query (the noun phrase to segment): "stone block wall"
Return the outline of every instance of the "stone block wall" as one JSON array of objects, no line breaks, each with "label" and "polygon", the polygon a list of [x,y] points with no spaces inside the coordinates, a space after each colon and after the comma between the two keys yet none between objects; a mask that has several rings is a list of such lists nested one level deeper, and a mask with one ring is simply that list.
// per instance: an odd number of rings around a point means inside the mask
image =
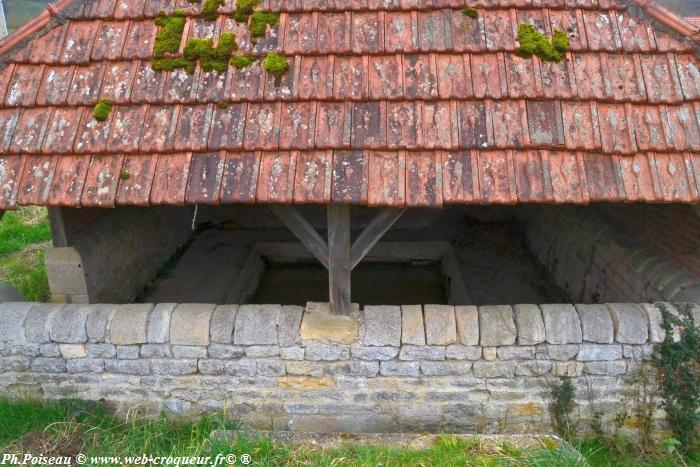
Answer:
[{"label": "stone block wall", "polygon": [[[517,432],[550,430],[548,408],[550,390],[564,376],[570,376],[576,388],[576,415],[584,426],[598,412],[608,428],[621,408],[620,398],[633,387],[634,376],[640,362],[651,355],[653,344],[664,339],[659,310],[653,305],[619,304],[602,305],[426,306],[368,306],[351,316],[331,316],[323,304],[309,304],[306,309],[292,306],[268,305],[219,306],[198,304],[72,305],[0,303],[0,391],[8,396],[29,393],[42,397],[104,400],[124,411],[140,405],[146,410],[188,416],[226,409],[231,416],[258,428],[281,430],[381,432],[410,431],[475,432]],[[694,306],[695,317],[700,323],[700,306]]]},{"label": "stone block wall", "polygon": [[[676,301],[700,303],[700,276],[693,274],[679,263],[653,239],[633,235],[618,227],[599,212],[589,207],[563,206],[539,206],[533,208],[527,218],[527,236],[532,251],[541,263],[549,270],[557,284],[567,290],[574,301],[583,303]],[[629,206],[619,207],[607,206],[607,211],[614,211],[623,216],[630,210]],[[666,235],[670,228],[658,229]]]}]

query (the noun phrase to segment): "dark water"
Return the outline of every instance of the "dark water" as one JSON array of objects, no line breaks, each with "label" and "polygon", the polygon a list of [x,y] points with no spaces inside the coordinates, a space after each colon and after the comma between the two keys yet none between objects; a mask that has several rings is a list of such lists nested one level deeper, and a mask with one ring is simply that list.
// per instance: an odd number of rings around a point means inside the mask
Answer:
[{"label": "dark water", "polygon": [[[403,305],[428,303],[433,304],[446,304],[446,297],[442,285],[443,277],[440,271],[439,263],[421,263],[412,265],[407,263],[362,263],[352,272],[352,301],[363,305]],[[309,301],[328,302],[328,280],[327,271],[319,264],[270,264],[263,277],[255,299],[252,303],[264,304],[271,303],[303,306]]]}]

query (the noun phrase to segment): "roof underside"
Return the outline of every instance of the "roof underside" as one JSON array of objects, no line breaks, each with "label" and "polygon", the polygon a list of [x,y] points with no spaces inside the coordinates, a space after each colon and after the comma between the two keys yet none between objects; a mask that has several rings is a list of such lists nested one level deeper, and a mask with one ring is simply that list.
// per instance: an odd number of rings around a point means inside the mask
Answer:
[{"label": "roof underside", "polygon": [[[55,21],[3,58],[7,65],[0,73],[0,209],[12,209],[18,204],[89,206],[218,203],[345,203],[392,206],[438,206],[449,203],[586,203],[599,201],[700,202],[700,71],[694,43],[619,0],[441,0],[265,0],[260,9],[282,12],[280,22],[253,46],[246,27],[229,17],[236,1],[228,0],[214,23],[201,18],[201,5],[182,0],[97,0],[89,2],[62,0],[65,24]],[[184,39],[214,37],[228,31],[236,33],[241,53],[262,56],[273,49],[289,57],[290,71],[278,82],[264,71],[259,62],[240,71],[232,67],[225,73],[194,71],[154,72],[150,66],[157,27],[153,20],[160,10],[173,11],[175,5],[188,12]],[[517,57],[517,27],[526,21],[550,36],[555,28],[567,31],[572,45],[566,59],[559,63]],[[114,107],[107,121],[97,123],[91,112],[99,99],[109,99]],[[466,4],[480,7],[477,20],[461,14]]]}]

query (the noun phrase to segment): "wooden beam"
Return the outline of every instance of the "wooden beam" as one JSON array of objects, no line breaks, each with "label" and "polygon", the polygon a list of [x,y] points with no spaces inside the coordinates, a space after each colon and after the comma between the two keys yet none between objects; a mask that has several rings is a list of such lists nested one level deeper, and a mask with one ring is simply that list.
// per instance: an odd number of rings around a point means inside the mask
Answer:
[{"label": "wooden beam", "polygon": [[63,214],[62,208],[58,207],[48,207],[48,214],[51,227],[53,246],[56,247],[68,247],[68,237]]},{"label": "wooden beam", "polygon": [[270,207],[273,212],[314,256],[321,262],[326,269],[329,269],[329,253],[327,244],[320,235],[313,227],[294,207],[286,205],[271,205]]},{"label": "wooden beam", "polygon": [[349,205],[329,204],[327,209],[329,265],[329,295],[331,312],[335,314],[348,315],[352,313],[351,300],[351,253],[350,210]]},{"label": "wooden beam", "polygon": [[386,208],[377,215],[365,228],[352,245],[351,252],[351,268],[354,269],[376,244],[397,221],[407,209]]}]

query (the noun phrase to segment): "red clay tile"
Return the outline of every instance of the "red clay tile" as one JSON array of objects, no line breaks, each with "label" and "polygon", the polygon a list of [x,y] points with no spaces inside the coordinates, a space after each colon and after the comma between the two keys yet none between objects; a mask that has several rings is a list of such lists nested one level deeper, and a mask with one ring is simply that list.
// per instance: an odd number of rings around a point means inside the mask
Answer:
[{"label": "red clay tile", "polygon": [[486,10],[482,12],[484,24],[486,49],[490,51],[511,51],[516,49],[516,36],[513,23],[513,18],[510,10]]},{"label": "red clay tile", "polygon": [[530,140],[533,145],[555,147],[564,145],[564,127],[560,102],[556,101],[532,101],[527,101],[527,115],[528,119]]},{"label": "red clay tile", "polygon": [[464,101],[457,103],[457,113],[459,133],[459,147],[463,149],[472,149],[470,148],[485,149],[489,147],[489,133],[491,130],[487,123],[486,108],[484,103],[475,101],[473,102]]},{"label": "red clay tile", "polygon": [[445,16],[441,10],[434,11],[418,12],[418,22],[419,44],[421,50],[426,51],[444,51],[446,48],[446,31]]},{"label": "red clay tile", "polygon": [[522,203],[541,203],[553,201],[552,189],[550,184],[545,182],[549,180],[545,176],[545,165],[540,151],[514,151],[513,156],[515,173],[515,177],[518,201]]},{"label": "red clay tile", "polygon": [[15,209],[17,193],[20,183],[20,178],[23,172],[26,156],[10,156],[0,155],[0,209],[5,210]]},{"label": "red clay tile", "polygon": [[[524,101],[492,101],[490,106],[487,106],[487,119],[491,118],[493,128],[489,139],[493,141],[496,148],[520,148],[529,144],[529,136],[526,132],[528,127],[527,118],[527,113]],[[490,131],[488,127],[486,132]]]},{"label": "red clay tile", "polygon": [[83,108],[58,108],[54,111],[44,139],[42,152],[46,154],[69,154],[73,152],[74,143],[79,129]]},{"label": "red clay tile", "polygon": [[260,161],[261,157],[259,153],[226,153],[224,172],[220,197],[220,203],[255,203],[257,187],[258,176],[260,169]]},{"label": "red clay tile", "polygon": [[49,204],[55,206],[80,207],[80,203],[91,158],[91,156],[63,156],[59,158],[53,179],[48,199]]},{"label": "red clay tile", "polygon": [[151,67],[150,62],[145,62],[141,61],[138,65],[131,94],[132,103],[162,103],[162,97],[165,85],[167,74],[162,72],[156,73]]},{"label": "red clay tile", "polygon": [[386,145],[386,102],[362,102],[353,105],[353,111],[351,145],[354,148],[379,148]]},{"label": "red clay tile", "polygon": [[243,146],[247,105],[243,103],[238,104],[232,104],[224,108],[215,106],[209,134],[208,146],[210,150],[214,150],[237,149]]},{"label": "red clay tile", "polygon": [[209,128],[213,113],[213,105],[184,106],[180,108],[176,130],[174,136],[174,147],[175,151],[205,151],[207,148],[207,143],[209,135]]},{"label": "red clay tile", "polygon": [[142,152],[148,153],[153,152],[165,152],[173,149],[174,134],[176,129],[179,107],[175,106],[150,106],[144,120],[143,132],[139,149]]},{"label": "red clay tile", "polygon": [[420,152],[406,154],[406,206],[413,206],[440,207],[443,205],[442,192],[442,162],[440,157],[433,152]]},{"label": "red clay tile", "polygon": [[52,112],[42,108],[34,108],[30,109],[24,109],[14,131],[14,135],[11,143],[8,149],[10,153],[38,153],[41,147],[48,125]]},{"label": "red clay tile", "polygon": [[316,102],[301,102],[299,103],[283,103],[281,109],[280,138],[279,145],[281,149],[310,149],[314,147],[314,142],[316,115]]},{"label": "red clay tile", "polygon": [[389,148],[411,148],[423,147],[421,106],[421,102],[413,102],[405,101],[403,102],[391,102],[387,104],[387,144]]},{"label": "red clay tile", "polygon": [[115,200],[117,205],[126,205],[145,206],[149,205],[150,194],[157,161],[157,155],[125,155]]},{"label": "red clay tile", "polygon": [[420,55],[403,55],[403,66],[404,70],[403,74],[404,94],[407,99],[432,99],[437,98],[438,94],[437,73],[437,65],[435,55],[422,54]]},{"label": "red clay tile", "polygon": [[654,201],[657,197],[654,188],[655,184],[654,181],[655,171],[650,163],[648,154],[639,154],[630,157],[618,156],[617,155],[622,172],[622,176],[624,184],[626,200],[631,202],[646,201]]},{"label": "red clay tile", "polygon": [[541,78],[535,76],[535,71],[534,66],[535,60],[531,59],[524,59],[512,54],[505,55],[505,67],[508,86],[508,93],[511,98],[522,98],[526,97],[535,98],[540,97],[542,92],[541,85]]},{"label": "red clay tile", "polygon": [[663,200],[669,202],[689,202],[691,198],[690,188],[683,157],[682,155],[674,154],[663,154],[655,153],[654,157],[656,169],[659,178],[661,195]]},{"label": "red clay tile", "polygon": [[648,96],[649,102],[654,103],[676,103],[683,100],[683,96],[677,71],[671,56],[671,62],[668,55],[655,55],[641,55],[641,66]]},{"label": "red clay tile", "polygon": [[17,205],[45,205],[48,199],[49,194],[56,166],[59,158],[54,156],[27,156],[20,181],[16,198]]},{"label": "red clay tile", "polygon": [[331,102],[332,103],[319,102],[317,109],[317,116],[315,142],[316,147],[321,148],[338,148],[350,146],[352,129],[351,125],[352,117],[352,104]]},{"label": "red clay tile", "polygon": [[71,22],[67,31],[61,55],[59,60],[61,64],[84,64],[89,62],[91,52],[95,41],[95,37],[97,32],[98,22]]},{"label": "red clay tile", "polygon": [[7,153],[8,149],[10,145],[18,122],[22,111],[21,109],[0,109],[0,153]]},{"label": "red clay tile", "polygon": [[418,49],[418,33],[417,14],[410,12],[387,12],[385,18],[386,23],[385,28],[385,50],[388,53],[403,52],[412,52]]},{"label": "red clay tile", "polygon": [[192,158],[188,184],[185,199],[186,204],[218,204],[219,200],[225,162],[223,153],[205,153],[203,154],[194,154]]},{"label": "red clay tile", "polygon": [[94,0],[88,4],[87,3],[84,13],[85,18],[107,18],[112,17],[115,9],[116,4],[116,0]]},{"label": "red clay tile", "polygon": [[545,165],[545,173],[549,174],[550,179],[552,186],[552,194],[555,202],[560,204],[577,203],[587,203],[589,200],[587,187],[584,182],[585,178],[585,174],[580,171],[579,164],[576,153],[571,152],[551,151],[541,151]]},{"label": "red clay tile", "polygon": [[368,198],[368,205],[373,206],[392,206],[396,207],[405,205],[406,189],[406,156],[404,152],[393,152],[371,151],[369,159]]},{"label": "red clay tile", "polygon": [[279,146],[280,124],[279,125],[281,111],[279,103],[260,104],[252,103],[248,107],[248,112],[246,121],[244,145],[246,149],[253,150],[253,149],[270,150],[275,149]]},{"label": "red clay tile", "polygon": [[620,33],[622,46],[625,51],[632,52],[647,52],[655,49],[655,40],[653,32],[651,28],[647,22],[641,21],[636,17],[626,12],[619,12],[615,15]]},{"label": "red clay tile", "polygon": [[473,92],[471,76],[471,68],[469,55],[439,55],[437,58],[438,92],[440,99],[461,98],[468,98],[473,96]]},{"label": "red clay tile", "polygon": [[154,17],[161,11],[167,14],[172,13],[175,9],[177,5],[175,1],[171,0],[147,0],[144,9],[144,15],[148,17]]},{"label": "red clay tile", "polygon": [[369,151],[355,151],[335,151],[333,161],[332,202],[339,203],[362,204],[366,204],[368,195],[367,190]]},{"label": "red clay tile", "polygon": [[146,1],[142,0],[143,1],[123,0],[118,0],[114,12],[114,17],[118,19],[127,18],[135,18],[140,17],[143,13],[145,7]]},{"label": "red clay tile", "polygon": [[646,100],[646,94],[639,56],[631,55],[607,54],[600,55],[602,65],[604,70],[609,70],[607,76],[610,81],[610,90],[615,101],[633,101],[637,102]]},{"label": "red clay tile", "polygon": [[492,204],[509,204],[517,202],[517,195],[515,182],[514,169],[511,165],[513,160],[508,151],[482,151],[479,155],[479,182],[481,198],[481,203]]},{"label": "red clay tile", "polygon": [[184,202],[192,156],[191,152],[186,154],[159,155],[153,180],[150,197],[150,204],[177,205],[182,205]]},{"label": "red clay tile", "polygon": [[680,82],[685,99],[690,100],[700,100],[700,67],[693,55],[682,54],[684,55],[676,55],[675,58]]},{"label": "red clay tile", "polygon": [[401,55],[389,55],[385,56],[370,57],[368,70],[369,74],[369,95],[370,99],[396,99],[403,96],[403,84],[401,78],[402,72],[401,59]]},{"label": "red clay tile", "polygon": [[108,141],[108,147],[110,152],[128,153],[136,152],[138,149],[143,130],[144,120],[149,106],[143,105],[139,106],[117,107],[112,110],[113,118],[111,124],[111,129]]},{"label": "red clay tile", "polygon": [[621,49],[621,41],[617,31],[617,25],[607,12],[597,11],[583,11],[583,17],[585,26],[588,45],[589,50],[596,51],[615,51]]},{"label": "red clay tile", "polygon": [[73,78],[67,98],[68,105],[93,105],[97,102],[101,86],[102,80],[104,74],[105,64],[101,63],[95,63],[88,66],[82,67],[76,67]]},{"label": "red clay tile", "polygon": [[157,31],[157,27],[153,21],[132,21],[128,30],[125,43],[122,52],[122,58],[126,60],[137,59],[143,59],[151,57],[153,53],[153,48]]},{"label": "red clay tile", "polygon": [[107,63],[105,71],[100,95],[100,99],[108,100],[114,104],[126,104],[131,102],[131,93],[137,69],[138,62],[134,62],[128,65],[124,64]]},{"label": "red clay tile", "polygon": [[459,120],[456,103],[441,102],[423,102],[421,106],[422,128],[423,145],[427,148],[453,148],[458,146],[459,140]]},{"label": "red clay tile", "polygon": [[229,74],[230,88],[230,99],[235,102],[245,100],[262,100],[264,89],[264,80],[265,78],[261,63],[259,61],[241,70],[232,68]]},{"label": "red clay tile", "polygon": [[69,29],[67,25],[57,26],[51,29],[44,35],[35,39],[32,44],[29,60],[32,63],[54,63],[58,62],[61,53],[61,49],[65,39],[65,35]]},{"label": "red clay tile", "polygon": [[263,153],[261,158],[260,171],[256,196],[257,202],[262,203],[278,203],[291,204],[293,200],[293,195],[296,166],[296,153],[288,152],[275,152],[271,153]]},{"label": "red clay tile", "polygon": [[474,96],[479,99],[488,98],[500,98],[507,95],[507,81],[504,63],[500,61],[497,54],[485,54],[483,55],[471,55],[471,74],[473,82]]},{"label": "red clay tile", "polygon": [[329,150],[324,151],[306,151],[298,153],[295,179],[294,184],[294,203],[300,204],[311,203],[321,204],[330,203],[331,199],[332,171],[333,152]]},{"label": "red clay tile", "polygon": [[319,15],[318,28],[318,49],[320,53],[335,53],[339,54],[346,53],[351,49],[351,12],[340,13],[322,13]]},{"label": "red clay tile", "polygon": [[659,52],[690,52],[692,49],[692,45],[687,41],[681,41],[672,35],[658,30],[654,30],[654,36],[657,48]]},{"label": "red clay tile", "polygon": [[298,81],[298,97],[303,100],[310,99],[324,99],[332,97],[333,93],[333,57],[321,56],[322,57],[310,56],[301,57],[300,68],[300,75]]},{"label": "red clay tile", "polygon": [[567,102],[565,101],[561,103],[564,126],[564,137],[567,148],[575,150],[598,150],[602,149],[597,105],[586,102]]},{"label": "red clay tile", "polygon": [[227,86],[228,80],[228,72],[224,72],[222,73],[215,71],[206,72],[202,70],[199,79],[199,84],[197,97],[197,101],[201,103],[208,103],[212,102],[219,103],[226,100],[228,92]]},{"label": "red clay tile", "polygon": [[318,14],[299,13],[301,14],[288,14],[285,26],[284,51],[288,54],[299,54],[304,53],[311,54],[315,52],[317,48]]},{"label": "red clay tile", "polygon": [[295,57],[294,60],[289,60],[289,68],[287,72],[279,78],[267,73],[264,76],[264,99],[268,101],[274,101],[283,100],[288,101],[296,98],[295,93],[298,89],[298,85],[300,69],[300,57]]},{"label": "red clay tile", "polygon": [[90,111],[83,112],[78,135],[75,145],[75,152],[81,154],[103,153],[106,150],[112,122],[114,115],[114,110],[105,122],[98,122]]},{"label": "red clay tile", "polygon": [[610,96],[612,91],[608,89],[603,79],[603,69],[601,66],[600,56],[597,54],[574,54],[574,66],[577,85],[578,95],[581,99],[590,99],[603,100]]},{"label": "red clay tile", "polygon": [[632,131],[624,105],[618,104],[600,104],[598,107],[602,146],[603,151],[607,153],[615,153],[630,154],[636,152],[636,145]]},{"label": "red clay tile", "polygon": [[101,23],[97,32],[94,45],[92,49],[91,58],[92,61],[114,60],[120,59],[122,55],[122,51],[127,38],[127,34],[130,23],[127,21],[106,21]]},{"label": "red clay tile", "polygon": [[617,180],[615,170],[615,163],[614,158],[604,154],[585,154],[583,158],[589,194],[591,201],[597,202],[606,201],[616,201],[624,198],[624,193],[619,193],[617,185]]},{"label": "red clay tile", "polygon": [[667,137],[665,136],[659,107],[655,106],[630,106],[631,112],[630,114],[632,119],[635,138],[638,150],[643,151],[665,150]]},{"label": "red clay tile", "polygon": [[479,156],[479,152],[475,151],[462,151],[460,152],[445,152],[441,153],[442,161],[443,187],[443,196],[445,204],[455,204],[474,203],[480,201],[479,178],[478,162]]},{"label": "red clay tile", "polygon": [[541,76],[542,90],[545,97],[550,98],[561,98],[568,99],[576,97],[577,93],[576,82],[573,59],[570,53],[567,58],[561,62],[541,62],[539,67]]},{"label": "red clay tile", "polygon": [[11,79],[8,84],[8,87],[5,98],[5,106],[12,107],[29,107],[34,106],[38,90],[43,77],[44,69],[44,65],[18,64],[14,68]]},{"label": "red clay tile", "polygon": [[570,50],[575,51],[587,50],[587,42],[582,12],[581,10],[559,10],[549,9],[549,17],[551,24],[551,30],[559,29],[566,32],[569,38],[570,44]]},{"label": "red clay tile", "polygon": [[362,98],[363,81],[362,64],[362,57],[337,57],[335,61],[335,69],[334,98],[340,100],[358,100]]},{"label": "red clay tile", "polygon": [[183,70],[177,70],[166,73],[166,78],[163,96],[164,103],[193,103],[196,99],[198,86],[195,77],[197,77],[199,72],[199,65],[194,73],[190,74]]},{"label": "red clay tile", "polygon": [[75,70],[75,66],[58,67],[48,66],[45,71],[36,96],[36,105],[40,106],[57,105],[65,105],[68,93],[71,87],[71,84]]},{"label": "red clay tile", "polygon": [[372,12],[354,12],[352,15],[352,51],[356,53],[378,53],[384,51],[384,20],[383,22],[384,13]]},{"label": "red clay tile", "polygon": [[700,198],[700,154],[687,154],[685,158],[686,160],[686,165],[688,173],[694,173],[696,188],[695,192],[698,193],[697,197]]},{"label": "red clay tile", "polygon": [[669,145],[672,148],[679,151],[689,150],[700,151],[700,131],[698,128],[700,125],[700,116],[696,114],[696,111],[691,104],[685,104],[681,106],[666,106],[662,108],[662,118],[665,125],[665,130]]},{"label": "red clay tile", "polygon": [[486,47],[483,21],[478,19],[470,18],[463,14],[461,10],[453,10],[448,13],[451,14],[450,22],[452,46],[455,52],[476,52],[483,51]]},{"label": "red clay tile", "polygon": [[121,174],[124,159],[124,155],[96,155],[92,157],[85,181],[85,184],[80,202],[83,207],[114,207],[117,189]]}]

